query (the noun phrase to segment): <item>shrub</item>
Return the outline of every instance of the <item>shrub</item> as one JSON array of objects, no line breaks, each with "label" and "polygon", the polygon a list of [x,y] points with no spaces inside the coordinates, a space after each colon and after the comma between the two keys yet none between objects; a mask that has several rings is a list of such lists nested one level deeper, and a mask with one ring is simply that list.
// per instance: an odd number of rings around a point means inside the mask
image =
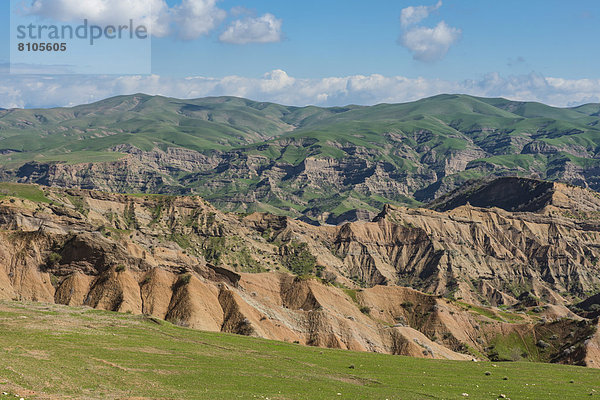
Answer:
[{"label": "shrub", "polygon": [[58,287],[59,283],[59,279],[56,275],[52,274],[50,274],[50,279],[51,283],[54,287]]},{"label": "shrub", "polygon": [[401,303],[401,306],[406,309],[410,309],[415,305],[412,302],[408,301]]},{"label": "shrub", "polygon": [[537,341],[536,345],[541,348],[544,349],[550,347],[550,344],[540,339],[540,340]]},{"label": "shrub", "polygon": [[190,283],[191,279],[191,274],[187,274],[180,276],[178,280],[178,285],[186,285]]},{"label": "shrub", "polygon": [[49,255],[48,259],[49,265],[52,266],[59,264],[62,259],[62,256],[59,254],[55,252],[53,252]]},{"label": "shrub", "polygon": [[362,306],[361,305],[360,310],[363,314],[369,314],[371,310],[370,307],[366,306]]},{"label": "shrub", "polygon": [[286,268],[295,274],[300,276],[303,275],[309,275],[315,272],[316,262],[316,258],[310,252],[306,243],[301,243],[293,242],[289,244],[283,245],[280,251],[283,256],[282,262]]},{"label": "shrub", "polygon": [[115,269],[117,273],[120,273],[125,271],[126,269],[125,265],[121,264],[117,265],[116,269]]}]

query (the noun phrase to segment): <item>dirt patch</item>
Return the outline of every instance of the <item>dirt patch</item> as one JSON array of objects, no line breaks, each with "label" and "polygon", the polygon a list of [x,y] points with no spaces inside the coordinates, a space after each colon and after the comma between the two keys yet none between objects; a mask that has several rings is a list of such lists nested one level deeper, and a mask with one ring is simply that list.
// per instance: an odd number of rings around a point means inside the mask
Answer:
[{"label": "dirt patch", "polygon": [[381,384],[381,382],[375,380],[357,377],[353,376],[331,375],[325,375],[326,378],[340,382],[346,383],[359,386],[374,385]]},{"label": "dirt patch", "polygon": [[49,352],[45,351],[37,350],[30,350],[26,351],[25,356],[27,356],[40,360],[49,360],[50,356]]}]

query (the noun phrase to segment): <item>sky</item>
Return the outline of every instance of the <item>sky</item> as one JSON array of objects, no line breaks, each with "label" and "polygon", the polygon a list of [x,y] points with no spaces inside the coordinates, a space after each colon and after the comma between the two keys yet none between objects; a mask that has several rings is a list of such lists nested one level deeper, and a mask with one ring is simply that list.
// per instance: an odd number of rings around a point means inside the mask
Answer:
[{"label": "sky", "polygon": [[[311,104],[325,106],[406,102],[442,93],[463,93],[487,97],[504,97],[515,100],[534,101],[564,107],[600,101],[600,2],[593,0],[560,1],[556,0],[310,0],[298,1],[262,0],[2,0],[0,7],[0,107],[49,107],[82,104],[121,94],[144,93],[186,98],[227,95],[300,106]],[[93,47],[81,41],[69,42],[69,54],[28,54],[16,51],[16,24],[25,21],[41,24],[79,24],[85,19],[102,27],[132,19],[149,27],[150,35],[146,42],[117,42],[100,39]]]}]

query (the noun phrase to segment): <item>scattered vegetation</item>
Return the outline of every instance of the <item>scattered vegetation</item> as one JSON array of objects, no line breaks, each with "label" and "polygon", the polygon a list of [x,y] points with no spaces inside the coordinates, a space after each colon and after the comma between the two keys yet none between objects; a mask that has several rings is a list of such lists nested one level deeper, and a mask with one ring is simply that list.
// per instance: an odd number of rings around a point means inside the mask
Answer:
[{"label": "scattered vegetation", "polygon": [[265,271],[265,268],[262,267],[260,263],[253,258],[250,251],[247,247],[243,247],[241,250],[236,253],[238,265],[238,269],[243,272],[259,273]]},{"label": "scattered vegetation", "polygon": [[401,304],[401,305],[403,308],[410,311],[414,306],[414,304],[413,303],[409,301],[406,301]]},{"label": "scattered vegetation", "polygon": [[208,237],[203,244],[202,251],[204,258],[205,256],[206,261],[215,265],[218,265],[222,257],[228,250],[226,245],[227,241],[225,237]]},{"label": "scattered vegetation", "polygon": [[83,215],[87,216],[89,212],[89,208],[82,196],[75,196],[68,194],[67,195],[68,199],[75,208],[77,212],[81,213]]},{"label": "scattered vegetation", "polygon": [[357,293],[358,291],[354,289],[348,289],[346,288],[342,290],[352,299],[354,303],[358,304]]},{"label": "scattered vegetation", "polygon": [[285,244],[280,247],[280,253],[282,256],[282,263],[288,270],[297,275],[310,275],[316,273],[315,266],[316,268],[316,259],[310,252],[306,243],[301,243],[293,241],[292,242]]},{"label": "scattered vegetation", "polygon": [[139,228],[139,224],[136,217],[135,210],[135,203],[131,200],[125,207],[123,218],[128,229],[137,229]]},{"label": "scattered vegetation", "polygon": [[173,232],[169,235],[168,239],[178,244],[181,249],[186,250],[195,250],[194,247],[190,241],[189,238],[184,235],[180,233],[174,232]]},{"label": "scattered vegetation", "polygon": [[175,197],[171,196],[161,196],[155,201],[155,205],[151,212],[152,216],[152,220],[150,224],[152,225],[157,223],[161,218],[165,209],[169,209],[173,203]]}]

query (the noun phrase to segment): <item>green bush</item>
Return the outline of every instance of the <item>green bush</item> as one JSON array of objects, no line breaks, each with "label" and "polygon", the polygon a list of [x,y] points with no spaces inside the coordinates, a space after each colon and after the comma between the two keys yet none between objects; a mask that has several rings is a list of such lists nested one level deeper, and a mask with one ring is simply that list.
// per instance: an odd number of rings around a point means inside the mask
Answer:
[{"label": "green bush", "polygon": [[54,266],[60,263],[62,259],[62,256],[59,254],[55,252],[52,252],[49,256],[48,258],[48,262],[50,266]]},{"label": "green bush", "polygon": [[287,244],[282,245],[281,249],[282,257],[282,262],[285,267],[293,273],[300,276],[315,274],[316,258],[310,252],[306,243],[291,242]]},{"label": "green bush", "polygon": [[181,276],[180,276],[178,280],[178,285],[181,286],[189,284],[191,280],[191,274],[185,274]]}]

